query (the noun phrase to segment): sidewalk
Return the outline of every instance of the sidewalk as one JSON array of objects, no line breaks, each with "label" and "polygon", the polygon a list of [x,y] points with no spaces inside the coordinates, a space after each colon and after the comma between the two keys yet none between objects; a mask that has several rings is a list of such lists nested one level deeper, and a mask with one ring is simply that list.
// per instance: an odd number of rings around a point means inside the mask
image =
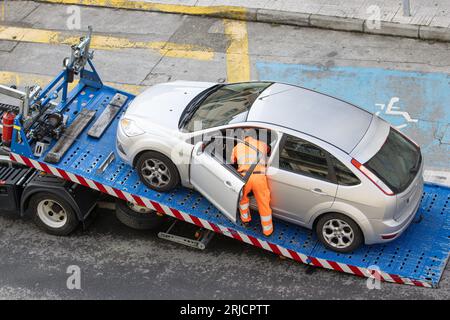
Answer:
[{"label": "sidewalk", "polygon": [[404,16],[402,0],[159,0],[155,1],[143,0],[147,2],[156,2],[168,4],[177,4],[195,6],[229,6],[242,7],[248,10],[248,20],[264,22],[316,27],[330,29],[399,36],[431,40],[450,41],[450,0],[410,0],[410,16]]},{"label": "sidewalk", "polygon": [[410,0],[411,16],[404,16],[403,11],[402,0],[177,0],[161,0],[155,1],[143,0],[147,2],[153,2],[199,6],[234,6],[255,9],[259,9],[260,13],[271,11],[290,13],[302,13],[308,15],[317,15],[368,20],[375,12],[379,8],[381,21],[387,22],[426,26],[441,27],[449,28],[450,24],[450,1],[446,0]]},{"label": "sidewalk", "polygon": [[410,8],[411,16],[405,16],[402,4],[403,0],[130,0],[37,0],[43,2],[84,5],[85,4],[107,7],[154,11],[199,15],[205,15],[225,18],[309,27],[314,27],[339,30],[417,38],[428,40],[450,41],[450,0],[410,0]]}]

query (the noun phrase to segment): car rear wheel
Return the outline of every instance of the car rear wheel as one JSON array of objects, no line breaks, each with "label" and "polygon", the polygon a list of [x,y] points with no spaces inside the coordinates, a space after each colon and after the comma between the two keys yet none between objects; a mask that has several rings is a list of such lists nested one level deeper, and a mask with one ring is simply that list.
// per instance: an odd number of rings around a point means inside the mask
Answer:
[{"label": "car rear wheel", "polygon": [[136,169],[142,182],[148,187],[159,192],[167,192],[174,188],[179,184],[180,178],[175,164],[167,157],[158,152],[148,151],[140,155],[136,162]]},{"label": "car rear wheel", "polygon": [[342,214],[336,213],[329,213],[319,218],[319,219],[316,225],[316,233],[320,241],[329,249],[338,252],[345,253],[353,251],[359,247],[363,242],[363,235],[358,225],[350,218]]}]

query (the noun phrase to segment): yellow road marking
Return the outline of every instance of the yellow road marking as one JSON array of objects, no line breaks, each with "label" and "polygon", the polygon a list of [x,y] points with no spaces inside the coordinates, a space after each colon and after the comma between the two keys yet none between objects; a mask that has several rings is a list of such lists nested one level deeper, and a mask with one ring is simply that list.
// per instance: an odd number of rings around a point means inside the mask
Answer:
[{"label": "yellow road marking", "polygon": [[[248,13],[246,8],[233,6],[193,6],[153,3],[141,1],[113,0],[38,0],[41,2],[70,5],[79,5],[105,7],[119,9],[131,9],[147,11],[155,11],[169,13],[173,13],[195,15],[204,15],[225,16],[230,19],[245,20]],[[226,52],[227,72],[227,78],[229,82],[244,81],[250,80],[250,64],[248,52],[248,37],[246,23],[245,21],[228,20],[224,20],[225,30],[225,34],[231,42]]]},{"label": "yellow road marking", "polygon": [[245,21],[231,20],[224,20],[225,34],[230,41],[230,44],[226,51],[227,77],[228,82],[250,81],[250,61],[248,51],[248,35]]},{"label": "yellow road marking", "polygon": [[[124,38],[114,37],[108,36],[96,35],[92,37],[91,48],[96,49],[109,50],[113,50],[125,48],[134,48],[149,49],[157,51],[160,55],[164,56],[180,58],[186,58],[200,60],[212,60],[214,57],[213,49],[199,46],[166,42],[154,42],[134,41]],[[0,40],[5,40],[27,42],[47,44],[66,44],[71,45],[79,42],[79,36],[74,36],[63,32],[40,29],[14,27],[8,26],[0,26]]]},{"label": "yellow road marking", "polygon": [[2,0],[1,9],[1,14],[0,21],[4,21],[5,19],[5,10],[6,0],[4,0],[3,2]]},{"label": "yellow road marking", "polygon": [[[237,19],[245,18],[246,8],[225,6],[215,6],[207,7],[161,4],[138,1],[114,0],[39,0],[48,3],[107,7],[121,9],[132,9],[198,15],[209,15],[227,13],[227,17]],[[215,56],[212,49],[198,46],[165,42],[147,42],[133,41],[123,38],[95,35],[92,41],[92,48],[97,49],[111,50],[123,48],[145,48],[155,50],[164,56],[180,58],[188,58],[202,60],[211,60]],[[248,51],[248,36],[246,22],[224,19],[225,34],[230,43],[226,53],[227,82],[250,81],[250,61]],[[0,40],[6,40],[53,44],[72,44],[78,42],[78,37],[70,36],[61,32],[48,30],[8,27],[0,27]]]},{"label": "yellow road marking", "polygon": [[244,7],[230,6],[197,6],[177,5],[169,4],[153,3],[142,1],[114,0],[38,0],[39,2],[70,5],[77,5],[94,6],[121,9],[131,9],[147,11],[153,11],[169,13],[173,13],[193,15],[209,15],[222,16],[226,15],[227,18],[240,19],[245,19],[247,15],[247,11]]},{"label": "yellow road marking", "polygon": [[[26,85],[34,85],[36,84],[42,87],[44,87],[55,78],[51,76],[22,73],[4,71],[0,71],[0,84],[7,85],[25,86]],[[106,85],[137,95],[145,89],[145,86],[141,86],[137,85],[116,83],[107,82]],[[69,89],[72,89],[79,81],[75,81],[74,83],[70,84]]]}]

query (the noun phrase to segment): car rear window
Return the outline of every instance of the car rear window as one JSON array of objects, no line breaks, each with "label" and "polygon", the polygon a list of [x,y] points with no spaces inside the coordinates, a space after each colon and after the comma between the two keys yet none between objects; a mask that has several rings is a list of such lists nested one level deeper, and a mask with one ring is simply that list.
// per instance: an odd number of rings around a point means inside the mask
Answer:
[{"label": "car rear window", "polygon": [[420,150],[419,148],[394,129],[391,128],[388,136],[385,142],[377,154],[363,165],[375,174],[395,193],[400,193],[404,191],[414,179],[420,167],[422,160]]}]

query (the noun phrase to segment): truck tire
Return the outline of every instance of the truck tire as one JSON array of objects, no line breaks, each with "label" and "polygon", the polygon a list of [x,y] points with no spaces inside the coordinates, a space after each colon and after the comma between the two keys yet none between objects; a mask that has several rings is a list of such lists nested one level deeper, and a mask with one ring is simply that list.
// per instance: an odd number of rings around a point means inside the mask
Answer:
[{"label": "truck tire", "polygon": [[364,241],[364,238],[361,230],[355,221],[347,216],[339,213],[329,213],[320,217],[316,225],[315,229],[317,236],[324,246],[333,251],[341,253],[346,253],[351,252],[358,248]]},{"label": "truck tire", "polygon": [[179,174],[176,166],[169,158],[158,152],[152,151],[148,151],[141,154],[136,161],[136,169],[141,181],[149,188],[159,192],[166,192],[171,190],[179,184],[180,180]]},{"label": "truck tire", "polygon": [[133,203],[122,200],[117,200],[116,205],[116,215],[117,219],[125,225],[133,229],[142,230],[150,230],[158,228],[164,221],[164,217],[156,215],[156,212],[150,209],[133,204]]},{"label": "truck tire", "polygon": [[80,223],[74,210],[68,202],[62,198],[54,194],[46,192],[40,192],[31,197],[29,205],[29,209],[31,210],[34,223],[41,229],[45,231],[46,233],[59,236],[67,236],[75,230]]}]

